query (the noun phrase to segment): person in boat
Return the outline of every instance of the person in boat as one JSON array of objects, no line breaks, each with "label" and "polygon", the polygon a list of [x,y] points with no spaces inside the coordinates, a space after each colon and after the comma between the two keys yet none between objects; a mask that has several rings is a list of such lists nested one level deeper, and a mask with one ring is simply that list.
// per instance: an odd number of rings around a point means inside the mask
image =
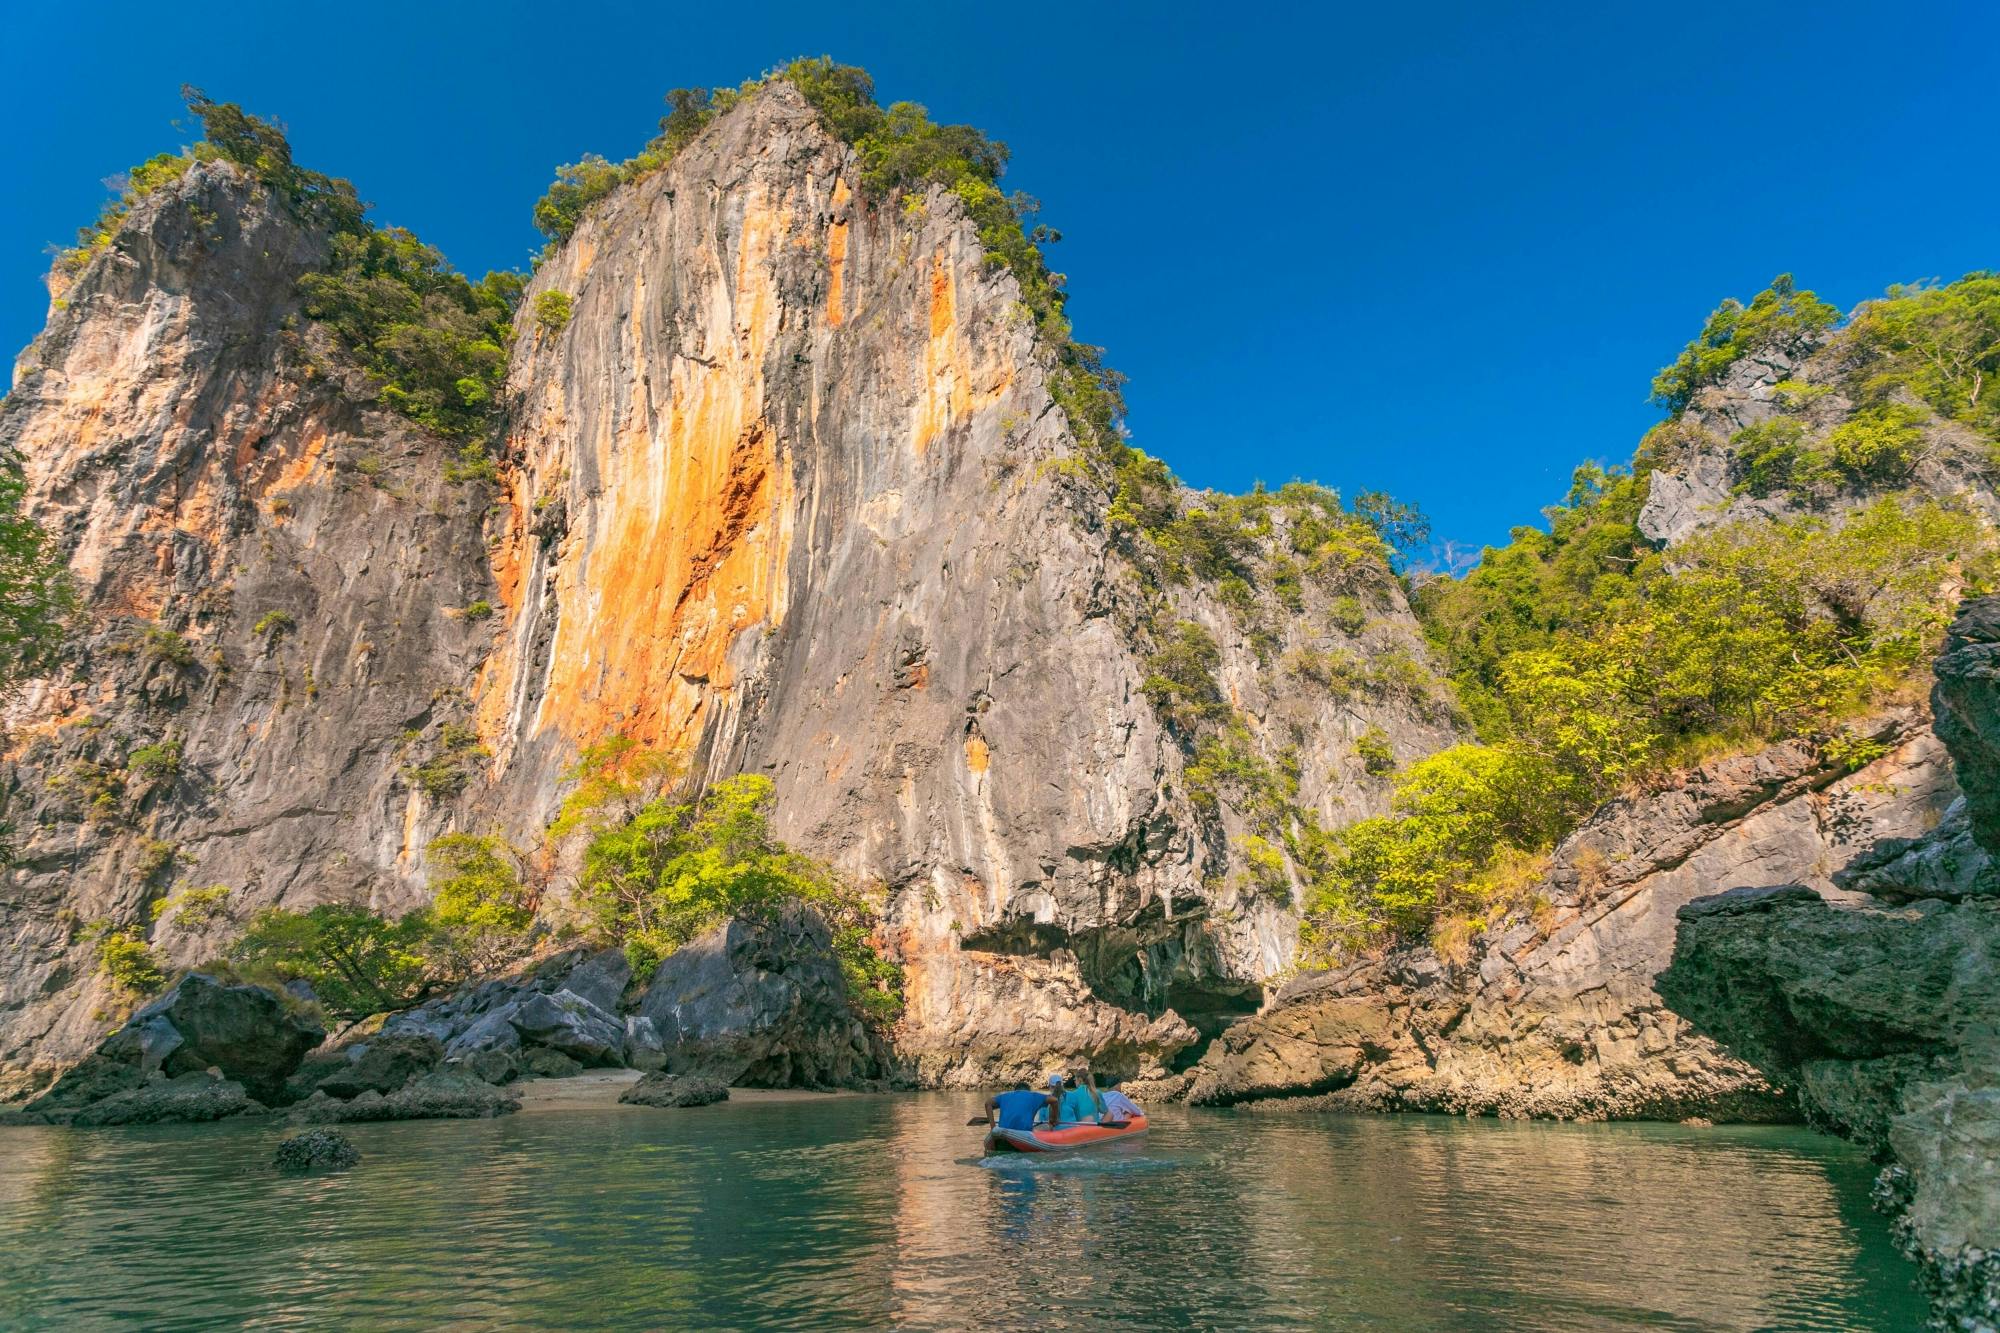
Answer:
[{"label": "person in boat", "polygon": [[1135,1118],[1144,1116],[1144,1111],[1119,1088],[1120,1079],[1107,1079],[1106,1085],[1099,1095],[1103,1105],[1102,1123],[1110,1124],[1123,1123]]},{"label": "person in boat", "polygon": [[1059,1074],[1051,1077],[1051,1084],[1065,1087],[1051,1121],[1052,1126],[1094,1124],[1099,1122],[1104,1108],[1087,1064],[1079,1061],[1071,1070],[1066,1085]]},{"label": "person in boat", "polygon": [[988,1100],[987,1109],[995,1124],[1002,1129],[1031,1130],[1040,1118],[1046,1118],[1058,1101],[1055,1097],[1032,1089],[1026,1078],[1020,1080],[1014,1089],[997,1094]]},{"label": "person in boat", "polygon": [[1056,1073],[1048,1075],[1046,1105],[1036,1113],[1035,1122],[1036,1126],[1052,1126],[1060,1113],[1060,1106],[1066,1094],[1066,1084],[1062,1074]]}]

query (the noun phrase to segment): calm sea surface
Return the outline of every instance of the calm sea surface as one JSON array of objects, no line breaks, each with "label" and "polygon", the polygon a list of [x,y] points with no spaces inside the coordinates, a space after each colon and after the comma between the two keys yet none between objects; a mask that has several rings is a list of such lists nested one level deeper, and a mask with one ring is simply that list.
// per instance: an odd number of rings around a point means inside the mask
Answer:
[{"label": "calm sea surface", "polygon": [[269,1123],[120,1130],[0,1129],[0,1328],[614,1328],[825,1327],[1002,1328],[1157,1327],[1412,1330],[1912,1330],[1924,1314],[1865,1194],[1872,1172],[1862,1155],[1832,1140],[1789,1129],[1520,1124],[1427,1117],[1303,1117],[1168,1110],[1147,1140],[1069,1159],[979,1159],[974,1098],[936,1094],[743,1103],[687,1111],[554,1110],[489,1121],[346,1126],[365,1160],[349,1173],[283,1178],[268,1166],[281,1130]]}]

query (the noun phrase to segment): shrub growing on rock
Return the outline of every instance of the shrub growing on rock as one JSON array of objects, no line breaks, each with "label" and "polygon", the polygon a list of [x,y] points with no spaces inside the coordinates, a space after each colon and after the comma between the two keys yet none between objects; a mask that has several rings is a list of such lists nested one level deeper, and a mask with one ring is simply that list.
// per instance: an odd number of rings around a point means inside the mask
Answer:
[{"label": "shrub growing on rock", "polygon": [[854,1007],[871,1021],[890,1022],[901,1009],[901,973],[873,944],[874,907],[824,864],[791,850],[770,834],[767,819],[773,786],[762,775],[742,774],[699,789],[680,783],[681,764],[620,740],[593,749],[569,776],[578,783],[550,830],[552,838],[581,837],[584,844],[577,898],[601,936],[624,947],[634,972],[644,979],[665,958],[708,928],[730,917],[768,913],[790,902],[805,902],[826,918]]},{"label": "shrub growing on rock", "polygon": [[166,982],[164,966],[149,944],[144,930],[136,925],[118,926],[106,919],[89,923],[84,929],[83,938],[92,944],[98,972],[121,990],[136,996],[150,995]]}]

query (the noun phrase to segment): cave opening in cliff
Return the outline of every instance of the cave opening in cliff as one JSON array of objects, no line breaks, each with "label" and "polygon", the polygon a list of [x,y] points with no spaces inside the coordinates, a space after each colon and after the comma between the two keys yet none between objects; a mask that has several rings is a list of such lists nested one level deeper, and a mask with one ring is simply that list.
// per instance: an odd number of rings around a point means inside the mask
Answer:
[{"label": "cave opening in cliff", "polygon": [[1095,999],[1153,1020],[1172,1010],[1198,1033],[1196,1040],[1167,1058],[1168,1067],[1176,1073],[1195,1064],[1215,1038],[1236,1022],[1261,1010],[1265,989],[1259,982],[1231,976],[1199,917],[1167,918],[1161,905],[1150,904],[1128,923],[1070,931],[1055,923],[1017,918],[965,937],[962,942],[967,949],[1020,956],[1053,957],[1067,953]]}]

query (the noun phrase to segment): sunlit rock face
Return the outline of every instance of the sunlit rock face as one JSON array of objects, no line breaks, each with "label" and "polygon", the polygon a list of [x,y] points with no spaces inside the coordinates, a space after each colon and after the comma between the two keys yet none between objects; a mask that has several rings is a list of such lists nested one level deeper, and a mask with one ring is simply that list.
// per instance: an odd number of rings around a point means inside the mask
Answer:
[{"label": "sunlit rock face", "polygon": [[[96,919],[147,926],[149,904],[179,884],[230,884],[245,907],[356,898],[390,911],[420,901],[420,845],[445,823],[403,785],[404,732],[432,730],[448,706],[437,693],[466,678],[485,654],[487,633],[454,612],[490,594],[478,498],[441,481],[438,442],[364,401],[372,395],[317,331],[287,333],[296,277],[318,261],[323,246],[226,164],[204,164],[148,199],[75,282],[61,285],[45,331],[17,360],[13,390],[0,405],[0,443],[25,461],[29,509],[64,541],[85,602],[73,671],[32,687],[12,705],[3,786],[15,856],[0,904],[0,1064],[14,1071],[75,1057],[121,1015],[95,972],[82,927]],[[211,953],[218,940],[162,927],[155,943],[172,961],[192,963]]]},{"label": "sunlit rock face", "polygon": [[[373,392],[319,329],[297,323],[294,285],[321,245],[227,167],[207,166],[146,200],[67,293],[0,412],[0,438],[28,459],[32,510],[61,530],[88,595],[89,641],[74,676],[37,686],[15,710],[9,808],[26,860],[1,907],[0,1060],[13,1069],[74,1058],[107,1024],[80,922],[138,922],[174,884],[230,884],[239,910],[355,898],[389,910],[422,901],[424,846],[454,827],[536,844],[581,748],[615,734],[683,754],[699,775],[768,774],[779,833],[881,894],[884,944],[906,964],[909,1004],[896,1046],[912,1075],[932,1084],[1006,1077],[1078,1051],[1133,1068],[1170,1061],[1259,1000],[1297,945],[1293,896],[1243,874],[1238,810],[1198,808],[1183,789],[1187,742],[1164,727],[1144,695],[1147,620],[1194,619],[1221,644],[1220,684],[1262,754],[1297,766],[1300,801],[1331,827],[1382,809],[1388,785],[1355,752],[1371,728],[1405,761],[1457,739],[1440,708],[1393,694],[1340,699],[1277,666],[1297,646],[1424,654],[1395,581],[1374,578],[1364,630],[1334,628],[1325,588],[1261,643],[1204,587],[1175,588],[1153,609],[1105,534],[1106,494],[1085,478],[1030,315],[949,192],[886,203],[866,195],[855,159],[787,84],[744,100],[658,172],[610,196],[537,271],[527,295],[563,291],[574,315],[560,331],[517,319],[498,486],[444,480],[455,448],[368,404]],[[131,751],[167,737],[183,745],[178,775],[103,788]],[[424,791],[408,776],[473,729],[463,791]],[[212,953],[228,928],[186,938],[158,927],[154,943],[177,962]]]},{"label": "sunlit rock face", "polygon": [[[478,684],[480,722],[504,774],[497,800],[512,824],[545,822],[576,748],[615,733],[690,754],[710,776],[749,769],[774,779],[779,831],[887,894],[886,942],[908,964],[910,1005],[900,1047],[930,1081],[984,1078],[1078,1049],[1164,1059],[1195,1037],[1166,1011],[1185,995],[1208,1007],[1254,1008],[1261,981],[1290,962],[1297,920],[1289,901],[1232,885],[1226,840],[1235,815],[1205,822],[1179,788],[1185,753],[1143,697],[1138,588],[1103,536],[1104,495],[1077,479],[1074,438],[1047,390],[1048,363],[1010,273],[989,261],[956,199],[943,190],[891,208],[870,203],[849,149],[826,134],[801,98],[780,84],[724,119],[663,172],[614,197],[539,271],[529,291],[570,295],[575,317],[560,333],[525,332],[511,372],[513,506],[495,561],[509,623]],[[1303,742],[1303,795],[1334,823],[1380,808],[1382,785],[1352,761],[1353,738],[1378,721],[1401,751],[1425,753],[1453,735],[1406,705],[1297,698],[1250,649],[1226,608],[1193,591],[1180,612],[1206,622],[1225,647],[1224,680],[1272,749]],[[1409,615],[1391,586],[1384,620],[1410,637]]]}]

